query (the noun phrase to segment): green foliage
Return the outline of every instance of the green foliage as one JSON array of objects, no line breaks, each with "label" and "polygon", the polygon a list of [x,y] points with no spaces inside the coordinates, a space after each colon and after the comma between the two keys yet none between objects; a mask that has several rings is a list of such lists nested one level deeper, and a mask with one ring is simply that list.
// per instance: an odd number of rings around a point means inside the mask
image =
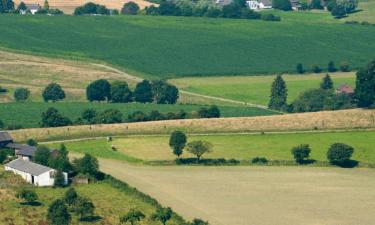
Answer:
[{"label": "green foliage", "polygon": [[324,9],[323,5],[321,4],[321,0],[312,0],[310,4],[310,8],[313,9]]},{"label": "green foliage", "polygon": [[283,109],[286,106],[287,102],[287,89],[286,84],[284,80],[281,75],[278,75],[275,79],[273,83],[272,82],[271,92],[269,104],[268,103],[269,108],[279,110]]},{"label": "green foliage", "polygon": [[111,100],[111,101],[115,103],[127,103],[132,101],[132,93],[129,87],[128,86],[127,82],[123,81],[116,81],[111,84],[110,92]]},{"label": "green foliage", "polygon": [[51,9],[50,8],[48,0],[45,0],[44,2],[43,9],[47,10]]},{"label": "green foliage", "polygon": [[356,0],[337,0],[337,5],[339,5],[343,6],[346,12],[346,13],[350,13],[354,12],[357,7],[358,7],[358,2],[360,1]]},{"label": "green foliage", "polygon": [[359,70],[356,74],[356,81],[355,96],[358,102],[358,106],[361,107],[367,107],[371,106],[375,104],[375,59],[368,64],[366,68],[363,68]]},{"label": "green foliage", "polygon": [[316,89],[312,89],[302,93],[292,104],[294,113],[295,112],[314,112],[323,110],[327,104],[328,100],[333,96],[332,90]]},{"label": "green foliage", "polygon": [[317,65],[313,65],[311,70],[313,71],[311,72],[318,73],[322,72],[322,69]]},{"label": "green foliage", "polygon": [[263,157],[254,157],[251,161],[251,163],[256,164],[267,164],[268,162],[267,158]]},{"label": "green foliage", "polygon": [[135,209],[131,209],[129,212],[120,218],[120,223],[131,223],[129,224],[134,225],[138,222],[145,218],[145,215],[140,211]]},{"label": "green foliage", "polygon": [[76,191],[72,186],[71,188],[70,188],[66,191],[64,195],[63,200],[64,201],[66,205],[71,206],[72,206],[77,199],[78,197],[78,195]]},{"label": "green foliage", "polygon": [[208,108],[204,107],[203,107],[198,110],[198,117],[201,118],[220,118],[221,114],[220,109],[215,105],[213,105]]},{"label": "green foliage", "polygon": [[353,154],[354,150],[355,149],[351,146],[341,143],[336,143],[331,145],[327,153],[327,158],[331,164],[342,166],[343,166],[348,163]]},{"label": "green foliage", "polygon": [[15,89],[14,93],[14,97],[16,101],[25,101],[29,98],[30,94],[30,93],[29,89],[25,88],[18,88],[16,89]]},{"label": "green foliage", "polygon": [[272,3],[272,7],[276,9],[279,9],[285,11],[290,11],[292,10],[292,6],[290,1],[288,0],[273,0]]},{"label": "green foliage", "polygon": [[63,201],[59,199],[52,202],[48,209],[47,218],[49,225],[69,225],[71,221],[71,216],[68,211],[67,207]]},{"label": "green foliage", "polygon": [[350,72],[351,70],[348,62],[344,61],[340,63],[340,71],[345,72]]},{"label": "green foliage", "polygon": [[63,172],[61,170],[57,170],[54,177],[54,187],[64,187],[65,185],[65,178]]},{"label": "green foliage", "polygon": [[114,123],[121,123],[122,121],[123,116],[119,109],[108,109],[98,115],[97,118],[97,123],[109,124]]},{"label": "green foliage", "polygon": [[196,155],[197,159],[198,163],[200,159],[205,153],[208,153],[212,151],[212,149],[213,145],[209,142],[205,141],[193,141],[189,143],[188,142],[186,150],[190,153]]},{"label": "green foliage", "polygon": [[96,101],[109,101],[111,97],[110,94],[111,90],[111,86],[109,82],[107,80],[103,79],[99,79],[89,84],[86,89],[86,94],[87,100],[91,101],[89,102]]},{"label": "green foliage", "polygon": [[346,16],[346,11],[344,6],[340,5],[336,5],[332,8],[331,15],[338,19],[342,18]]},{"label": "green foliage", "polygon": [[307,144],[301,144],[301,145],[294,147],[293,147],[291,151],[296,162],[300,164],[301,164],[306,161],[309,157],[311,150],[309,145]]},{"label": "green foliage", "polygon": [[91,200],[89,198],[78,196],[75,200],[72,206],[72,211],[79,216],[81,220],[94,215],[95,207]]},{"label": "green foliage", "polygon": [[48,163],[49,166],[57,170],[60,170],[64,172],[69,172],[73,170],[72,166],[69,160],[68,153],[68,152],[64,144],[61,144],[60,148],[58,151],[58,155],[55,157],[50,157]]},{"label": "green foliage", "polygon": [[335,66],[333,61],[330,61],[328,64],[328,70],[327,68],[328,72],[336,72],[337,70]]},{"label": "green foliage", "polygon": [[326,74],[326,75],[322,80],[321,85],[320,83],[320,88],[324,90],[333,90],[333,82],[330,76],[328,75],[330,74]]},{"label": "green foliage", "polygon": [[175,154],[178,158],[183,152],[183,150],[186,144],[187,140],[186,134],[181,131],[175,131],[173,132],[172,133],[170,137],[169,144],[169,145],[173,150],[173,154]]},{"label": "green foliage", "polygon": [[0,121],[0,129],[4,128],[5,126],[3,121],[1,119]]},{"label": "green foliage", "polygon": [[201,219],[196,218],[194,219],[193,220],[190,224],[191,225],[208,225],[210,224],[206,221],[201,220]]},{"label": "green foliage", "polygon": [[0,13],[5,13],[10,11],[14,9],[14,2],[11,0],[0,0]]},{"label": "green foliage", "polygon": [[26,144],[30,146],[38,146],[38,142],[36,140],[32,139],[27,139]]},{"label": "green foliage", "polygon": [[143,80],[143,81],[139,83],[138,82],[134,91],[134,98],[136,102],[144,103],[148,103],[153,101],[153,95],[151,83],[147,80]]},{"label": "green foliage", "polygon": [[34,162],[45,166],[48,166],[49,159],[51,155],[50,150],[47,146],[41,145],[39,145],[36,150],[33,159]]},{"label": "green foliage", "polygon": [[151,216],[152,220],[159,221],[164,225],[166,225],[166,222],[170,220],[172,216],[173,212],[171,208],[167,208],[159,207],[161,208],[157,208],[156,212]]},{"label": "green foliage", "polygon": [[109,9],[108,9],[103,5],[96,4],[92,2],[88,2],[82,6],[78,7],[74,10],[74,15],[81,15],[94,14],[109,15],[110,13]]},{"label": "green foliage", "polygon": [[97,113],[95,109],[91,108],[92,109],[86,109],[82,112],[81,116],[84,121],[88,124],[92,124],[96,123],[96,121]]},{"label": "green foliage", "polygon": [[59,84],[55,83],[50,83],[44,90],[42,95],[45,102],[51,101],[54,102],[61,100],[63,100],[65,97],[65,93]]},{"label": "green foliage", "polygon": [[136,15],[138,12],[140,8],[139,8],[138,4],[134,3],[136,2],[130,1],[126,3],[125,3],[122,8],[121,13],[127,15]]},{"label": "green foliage", "polygon": [[0,150],[0,164],[1,164],[7,159],[7,155],[6,151],[5,151],[1,149]]},{"label": "green foliage", "polygon": [[31,204],[37,201],[38,200],[38,196],[35,191],[27,189],[21,189],[16,193],[16,197],[20,199],[24,199],[26,204]]},{"label": "green foliage", "polygon": [[58,110],[52,107],[51,107],[47,109],[47,111],[42,113],[42,117],[41,126],[44,127],[57,127],[70,125],[72,124],[71,120],[67,117],[62,116],[58,111]]},{"label": "green foliage", "polygon": [[76,172],[91,176],[96,176],[99,171],[99,167],[98,160],[94,157],[88,154],[85,154],[84,157],[80,158],[81,159],[76,159],[73,161],[73,165]]},{"label": "green foliage", "polygon": [[152,91],[154,99],[154,101],[158,104],[175,104],[177,101],[179,97],[179,91],[177,87],[166,82],[161,80],[156,80],[158,81],[153,81],[151,85],[152,87]]}]

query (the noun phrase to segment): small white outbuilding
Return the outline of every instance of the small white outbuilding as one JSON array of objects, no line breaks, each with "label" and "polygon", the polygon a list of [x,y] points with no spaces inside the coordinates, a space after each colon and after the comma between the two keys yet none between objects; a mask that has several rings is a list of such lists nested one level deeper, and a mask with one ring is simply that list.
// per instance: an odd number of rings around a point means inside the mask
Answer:
[{"label": "small white outbuilding", "polygon": [[[34,163],[30,161],[23,160],[19,158],[19,159],[14,160],[6,164],[5,165],[5,170],[9,171],[13,171],[14,173],[19,175],[25,180],[29,183],[33,184],[37,186],[53,186],[54,184],[54,178],[56,171],[55,169],[38,164]],[[66,185],[68,182],[68,178],[67,173],[63,172],[65,183]]]}]

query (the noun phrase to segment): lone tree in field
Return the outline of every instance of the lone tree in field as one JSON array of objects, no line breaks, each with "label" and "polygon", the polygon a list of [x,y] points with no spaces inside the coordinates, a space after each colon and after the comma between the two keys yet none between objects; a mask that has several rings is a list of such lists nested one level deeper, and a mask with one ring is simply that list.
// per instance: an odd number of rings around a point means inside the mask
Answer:
[{"label": "lone tree in field", "polygon": [[170,207],[167,208],[157,208],[156,212],[151,216],[151,219],[155,221],[159,221],[164,225],[166,225],[167,221],[169,221],[171,219],[173,212]]},{"label": "lone tree in field", "polygon": [[301,144],[301,145],[294,147],[293,147],[291,151],[293,155],[296,162],[300,164],[304,163],[307,158],[308,160],[311,150],[309,146],[310,145],[305,144]]},{"label": "lone tree in field", "polygon": [[38,199],[38,197],[36,193],[34,193],[36,192],[31,190],[25,189],[23,189],[21,190],[16,193],[16,197],[20,199],[24,199],[26,205],[27,204],[31,204],[35,203]]},{"label": "lone tree in field", "polygon": [[132,93],[126,81],[116,81],[111,84],[111,92],[110,90],[111,101],[115,103],[127,103],[132,101]]},{"label": "lone tree in field", "polygon": [[51,225],[69,225],[71,221],[71,216],[68,211],[67,207],[62,200],[58,199],[59,200],[56,200],[49,206],[47,216],[48,224]]},{"label": "lone tree in field", "polygon": [[196,155],[197,159],[197,162],[199,162],[202,156],[203,155],[212,151],[212,147],[213,147],[211,143],[206,141],[193,141],[187,144],[187,151],[191,153],[192,154]]},{"label": "lone tree in field", "polygon": [[284,80],[281,75],[278,75],[275,79],[273,83],[272,83],[270,100],[269,105],[268,105],[270,109],[280,110],[284,108],[287,104],[287,89],[286,84]]},{"label": "lone tree in field", "polygon": [[120,218],[120,223],[130,223],[132,225],[137,225],[135,224],[145,218],[145,216],[141,211],[133,209],[132,208],[129,212]]},{"label": "lone tree in field", "polygon": [[137,84],[135,89],[134,92],[134,98],[136,102],[145,103],[152,102],[153,100],[153,95],[151,83],[147,80],[143,80],[143,81]]},{"label": "lone tree in field", "polygon": [[336,143],[331,145],[327,153],[327,158],[331,164],[340,166],[344,166],[350,162],[350,159],[354,151],[354,148],[351,146],[341,143]]},{"label": "lone tree in field", "polygon": [[45,102],[51,101],[54,102],[61,100],[63,100],[65,97],[65,93],[61,86],[59,84],[55,83],[50,83],[44,90],[42,95]]},{"label": "lone tree in field", "polygon": [[107,80],[103,79],[99,79],[89,84],[86,89],[86,94],[87,100],[91,101],[89,102],[96,101],[109,101],[111,97],[110,94],[111,86],[110,84]]},{"label": "lone tree in field", "polygon": [[375,59],[370,62],[366,68],[363,68],[359,70],[356,74],[356,80],[355,97],[357,100],[359,108],[360,107],[367,107],[371,106],[375,104]]},{"label": "lone tree in field", "polygon": [[324,78],[323,77],[322,81],[320,85],[320,88],[326,90],[333,90],[333,82],[330,76],[328,75],[330,74],[326,74]]},{"label": "lone tree in field", "polygon": [[328,64],[328,70],[327,68],[328,72],[336,72],[337,70],[335,66],[333,61],[330,61]]},{"label": "lone tree in field", "polygon": [[305,71],[302,64],[300,63],[298,63],[296,67],[296,69],[297,73],[302,74],[305,72]]},{"label": "lone tree in field", "polygon": [[65,193],[65,194],[63,198],[64,201],[68,206],[72,206],[75,202],[78,197],[78,195],[74,188],[72,188],[72,187],[68,189]]},{"label": "lone tree in field", "polygon": [[38,146],[33,159],[34,162],[45,166],[48,166],[48,162],[51,155],[50,149],[47,146],[41,145],[39,146]]},{"label": "lone tree in field", "polygon": [[140,8],[139,8],[138,4],[134,3],[136,2],[130,1],[126,3],[125,3],[122,8],[121,13],[127,15],[136,15],[138,12]]},{"label": "lone tree in field", "polygon": [[175,131],[171,134],[169,142],[170,147],[173,149],[173,154],[175,154],[178,158],[183,152],[183,150],[186,145],[187,139],[186,135],[183,132],[179,131]]},{"label": "lone tree in field", "polygon": [[30,92],[29,89],[25,88],[17,88],[14,92],[14,99],[18,102],[22,101],[26,101],[29,97],[30,96]]},{"label": "lone tree in field", "polygon": [[78,215],[81,220],[83,220],[83,219],[94,215],[95,206],[94,205],[90,199],[83,197],[78,197],[75,201],[73,205],[72,210],[76,215]]},{"label": "lone tree in field", "polygon": [[55,174],[54,181],[54,187],[64,187],[65,185],[65,178],[63,172],[61,170],[57,170]]}]

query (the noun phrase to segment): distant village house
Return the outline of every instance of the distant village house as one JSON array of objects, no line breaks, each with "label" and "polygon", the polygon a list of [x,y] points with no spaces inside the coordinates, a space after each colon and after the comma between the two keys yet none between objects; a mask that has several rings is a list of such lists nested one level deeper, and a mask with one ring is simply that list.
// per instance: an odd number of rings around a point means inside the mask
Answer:
[{"label": "distant village house", "polygon": [[246,1],[246,2],[250,9],[257,11],[260,10],[268,9],[272,9],[272,1],[270,0],[249,0],[251,1]]},{"label": "distant village house", "polygon": [[336,90],[336,94],[344,94],[353,95],[354,93],[354,89],[347,84],[343,84],[339,86]]},{"label": "distant village house", "polygon": [[25,4],[26,6],[26,10],[20,10],[20,14],[25,14],[29,12],[34,15],[35,14],[41,9],[40,5],[38,4]]},{"label": "distant village house", "polygon": [[8,144],[13,143],[13,139],[9,134],[8,132],[0,131],[0,148],[3,148],[7,146]]}]

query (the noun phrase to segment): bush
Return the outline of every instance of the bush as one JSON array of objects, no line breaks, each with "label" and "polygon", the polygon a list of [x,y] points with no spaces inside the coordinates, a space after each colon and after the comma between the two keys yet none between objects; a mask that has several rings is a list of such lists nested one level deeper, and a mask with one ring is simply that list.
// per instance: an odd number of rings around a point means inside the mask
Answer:
[{"label": "bush", "polygon": [[6,93],[8,90],[4,88],[3,89],[0,85],[0,93]]},{"label": "bush", "polygon": [[147,121],[148,119],[146,114],[140,111],[136,111],[136,112],[129,114],[128,117],[127,121],[130,122],[140,122]]},{"label": "bush", "polygon": [[47,216],[48,224],[51,225],[69,225],[71,221],[71,216],[68,211],[68,209],[64,202],[62,200],[58,199],[59,200],[56,200],[49,206]]},{"label": "bush", "polygon": [[38,200],[38,196],[35,191],[26,189],[21,189],[16,193],[16,197],[20,199],[24,199],[26,204],[30,204],[34,203]]},{"label": "bush", "polygon": [[252,159],[251,162],[251,163],[256,164],[267,164],[268,162],[268,160],[264,157],[256,157]]},{"label": "bush", "polygon": [[54,102],[61,100],[65,98],[65,93],[61,86],[59,84],[55,83],[50,83],[44,90],[42,95],[45,102],[51,101]]},{"label": "bush", "polygon": [[262,14],[261,19],[267,21],[281,21],[281,20],[280,16],[278,16],[271,14]]},{"label": "bush", "polygon": [[125,3],[122,8],[121,13],[127,15],[135,15],[137,14],[139,10],[139,5],[134,2],[130,1],[126,3]]},{"label": "bush", "polygon": [[310,4],[310,8],[313,9],[324,9],[324,8],[321,3],[321,0],[312,0]]},{"label": "bush", "polygon": [[290,1],[288,0],[273,0],[272,3],[272,7],[276,9],[279,9],[285,11],[290,11],[292,10],[292,6]]},{"label": "bush", "polygon": [[291,152],[292,152],[293,155],[296,162],[300,164],[304,163],[307,158],[308,160],[311,150],[308,144],[303,144],[292,148]]},{"label": "bush", "polygon": [[28,99],[30,95],[30,93],[29,89],[25,88],[17,88],[14,93],[14,97],[16,101],[24,101]]},{"label": "bush", "polygon": [[343,166],[347,165],[350,161],[350,157],[351,158],[354,151],[354,148],[351,146],[341,143],[335,143],[331,145],[327,153],[327,158],[331,164],[336,165]]},{"label": "bush", "polygon": [[220,110],[217,106],[213,105],[208,108],[203,107],[198,110],[198,114],[199,118],[220,118],[221,115]]},{"label": "bush", "polygon": [[350,72],[351,70],[349,65],[348,62],[344,62],[346,61],[340,63],[340,71],[345,72]]},{"label": "bush", "polygon": [[72,124],[71,120],[67,117],[62,116],[58,111],[58,110],[52,107],[51,107],[47,109],[47,111],[42,113],[42,117],[41,126],[44,127],[57,127],[70,125]]},{"label": "bush", "polygon": [[296,69],[297,73],[302,74],[305,72],[305,71],[302,64],[300,63],[298,63],[296,67]]},{"label": "bush", "polygon": [[121,112],[117,109],[108,109],[98,115],[97,120],[98,123],[109,124],[116,123],[120,123],[122,122],[122,118],[123,116]]},{"label": "bush", "polygon": [[0,121],[0,129],[3,129],[5,126],[4,122],[1,120]]},{"label": "bush", "polygon": [[336,5],[332,8],[331,15],[338,19],[342,18],[346,16],[346,11],[344,6],[340,5]]},{"label": "bush", "polygon": [[328,72],[336,72],[337,70],[335,67],[333,60],[332,62],[331,60],[328,64],[328,70],[327,68]]},{"label": "bush", "polygon": [[323,110],[327,106],[327,102],[328,104],[331,97],[332,98],[333,94],[331,90],[325,90],[318,88],[320,89],[314,89],[308,90],[302,93],[298,96],[296,100],[294,100],[292,104],[293,112],[314,112]]},{"label": "bush", "polygon": [[109,15],[110,13],[109,9],[108,9],[103,5],[96,4],[91,2],[89,2],[81,6],[76,8],[74,12],[74,15],[78,15],[93,14]]},{"label": "bush", "polygon": [[37,146],[38,144],[36,140],[32,139],[28,139],[26,142],[27,145],[32,146]]},{"label": "bush", "polygon": [[317,65],[313,65],[312,68],[312,72],[317,73],[319,73],[323,70]]}]

